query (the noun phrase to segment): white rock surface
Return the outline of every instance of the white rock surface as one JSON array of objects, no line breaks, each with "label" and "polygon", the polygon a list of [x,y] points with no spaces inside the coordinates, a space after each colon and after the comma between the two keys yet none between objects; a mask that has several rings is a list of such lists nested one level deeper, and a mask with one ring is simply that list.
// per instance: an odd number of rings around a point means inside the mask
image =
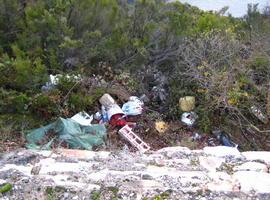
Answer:
[{"label": "white rock surface", "polygon": [[218,157],[226,157],[230,156],[238,158],[241,158],[242,157],[240,153],[237,148],[230,147],[224,146],[217,146],[213,147],[204,147],[203,151],[205,152],[203,153],[210,155]]},{"label": "white rock surface", "polygon": [[268,173],[261,172],[247,171],[237,171],[233,176],[235,179],[239,181],[241,187],[241,191],[246,192],[250,192],[253,190],[258,193],[270,193],[270,174]]},{"label": "white rock surface", "polygon": [[164,148],[160,150],[157,151],[157,153],[165,154],[167,157],[172,158],[178,157],[182,155],[187,155],[191,154],[191,150],[189,148],[185,147],[167,147],[165,148]]},{"label": "white rock surface", "polygon": [[216,169],[220,167],[225,161],[225,159],[223,158],[211,156],[207,157],[203,156],[200,156],[199,159],[200,165],[209,171],[216,171]]},{"label": "white rock surface", "polygon": [[260,160],[270,165],[270,152],[266,151],[250,151],[246,152],[243,152],[242,154],[247,160],[252,161],[256,160]]},{"label": "white rock surface", "polygon": [[[42,151],[20,150],[6,154],[0,156],[0,184],[7,182],[11,183],[13,186],[12,190],[4,194],[0,194],[0,199],[14,199],[18,200],[31,199],[48,199],[48,189],[53,191],[54,199],[66,200],[69,199],[80,199],[91,200],[93,194],[99,196],[99,200],[106,199],[129,199],[134,200],[146,198],[149,199],[182,199],[186,200],[195,199],[215,199],[219,200],[228,199],[248,200],[255,199],[270,200],[270,175],[266,164],[261,163],[264,156],[268,155],[267,152],[262,153],[255,159],[256,152],[244,152],[245,158],[237,149],[228,147],[207,147],[202,150],[191,150],[185,147],[168,147],[155,152],[151,152],[147,154],[139,154],[126,151],[112,152],[100,152],[77,150],[71,150],[61,149],[53,152],[47,151]],[[254,161],[259,157],[260,162]],[[166,198],[160,197],[165,194]],[[32,169],[36,169],[34,174]],[[253,189],[256,193],[252,193]]]},{"label": "white rock surface", "polygon": [[245,163],[244,163],[238,166],[236,166],[232,169],[235,171],[249,171],[264,172],[268,172],[268,169],[266,165],[261,163],[255,162],[247,162]]}]

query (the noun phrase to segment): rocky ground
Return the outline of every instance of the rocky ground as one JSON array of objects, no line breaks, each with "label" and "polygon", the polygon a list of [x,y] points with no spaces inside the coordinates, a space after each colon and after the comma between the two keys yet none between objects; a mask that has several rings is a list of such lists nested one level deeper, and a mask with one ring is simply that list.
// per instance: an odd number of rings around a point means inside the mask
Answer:
[{"label": "rocky ground", "polygon": [[202,150],[191,150],[185,147],[169,147],[143,154],[130,152],[128,149],[112,152],[98,151],[100,152],[62,149],[51,151],[36,151],[21,149],[0,155],[0,185],[4,183],[9,183],[13,185],[10,191],[0,194],[0,199],[43,199],[48,200],[61,199],[72,200],[81,199],[91,199],[95,200],[102,199],[150,199],[158,200],[167,199],[232,199],[236,200],[241,199],[270,199],[270,152],[244,152],[240,153],[237,149],[223,146],[206,147]]}]

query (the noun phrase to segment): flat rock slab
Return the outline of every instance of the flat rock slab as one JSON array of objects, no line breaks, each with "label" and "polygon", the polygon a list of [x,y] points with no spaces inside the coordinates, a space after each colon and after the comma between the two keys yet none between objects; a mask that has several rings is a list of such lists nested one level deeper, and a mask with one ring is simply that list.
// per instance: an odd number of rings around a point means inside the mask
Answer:
[{"label": "flat rock slab", "polygon": [[270,193],[270,174],[268,173],[261,172],[247,171],[239,171],[235,173],[234,172],[233,178],[234,178],[239,181],[241,189],[241,191],[245,192],[249,192],[254,191],[258,193]]},{"label": "flat rock slab", "polygon": [[269,165],[270,165],[270,152],[266,151],[249,151],[247,152],[243,152],[242,154],[247,160],[252,161],[259,160],[264,162]]},{"label": "flat rock slab", "polygon": [[200,165],[206,169],[206,170],[211,171],[216,171],[218,167],[219,168],[224,162],[225,164],[225,159],[223,158],[210,156],[208,157],[204,156],[200,156],[199,159]]},{"label": "flat rock slab", "polygon": [[153,152],[149,152],[143,154],[126,151],[108,152],[103,151],[97,152],[91,151],[64,149],[59,149],[52,151],[43,151],[21,150],[2,155],[0,158],[0,184],[7,182],[13,185],[12,190],[0,195],[0,199],[58,199],[62,200],[73,199],[103,199],[114,199],[114,198],[135,200],[144,198],[151,199],[184,199],[188,200],[193,199],[261,199],[270,200],[270,178],[268,160],[269,152],[245,152],[241,153],[235,148],[220,146],[216,147],[207,147],[202,150],[191,150],[186,147],[169,147]]},{"label": "flat rock slab", "polygon": [[248,162],[244,163],[238,166],[236,166],[232,169],[235,171],[251,171],[262,172],[266,172],[267,174],[268,170],[268,167],[264,164],[256,162]]},{"label": "flat rock slab", "polygon": [[205,154],[214,156],[219,157],[230,157],[241,158],[242,156],[240,152],[239,152],[237,148],[222,146],[217,146],[213,147],[204,147],[203,151],[204,151]]}]

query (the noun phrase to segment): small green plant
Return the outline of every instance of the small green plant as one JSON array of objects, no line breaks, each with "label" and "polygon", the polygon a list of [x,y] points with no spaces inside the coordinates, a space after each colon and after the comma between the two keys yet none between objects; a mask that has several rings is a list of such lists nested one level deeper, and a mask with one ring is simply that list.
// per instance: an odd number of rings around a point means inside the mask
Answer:
[{"label": "small green plant", "polygon": [[91,199],[94,200],[100,200],[101,194],[102,193],[98,190],[95,190],[91,192]]},{"label": "small green plant", "polygon": [[65,188],[60,186],[55,186],[57,187],[47,187],[45,191],[46,199],[47,200],[57,200],[59,199],[58,196],[61,196],[59,195],[66,191],[66,189]]},{"label": "small green plant", "polygon": [[154,196],[153,199],[154,200],[166,200],[169,196],[170,195],[166,192],[161,192],[163,193]]},{"label": "small green plant", "polygon": [[45,193],[46,191],[46,200],[57,200],[57,197],[55,192],[53,188],[52,187],[48,187],[48,189],[47,187]]},{"label": "small green plant", "polygon": [[0,186],[0,193],[4,193],[7,192],[12,189],[12,185],[10,183],[6,183]]}]

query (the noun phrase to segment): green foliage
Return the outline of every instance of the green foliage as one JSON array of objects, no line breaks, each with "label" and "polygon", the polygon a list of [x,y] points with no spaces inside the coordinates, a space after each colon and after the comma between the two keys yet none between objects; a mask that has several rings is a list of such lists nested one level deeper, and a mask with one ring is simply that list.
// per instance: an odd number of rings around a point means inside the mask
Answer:
[{"label": "green foliage", "polygon": [[66,192],[66,189],[63,187],[58,186],[54,187],[47,187],[45,191],[46,199],[47,200],[55,200],[59,198],[59,196],[65,192]]},{"label": "green foliage", "polygon": [[100,200],[101,193],[102,192],[98,191],[95,190],[91,192],[91,199],[94,200]]},{"label": "green foliage", "polygon": [[7,91],[2,88],[0,90],[0,112],[1,114],[8,113],[13,113],[22,114],[27,113],[29,104],[30,102],[30,98],[24,93],[22,93],[12,90]]},{"label": "green foliage", "polygon": [[59,112],[58,104],[59,106],[58,97],[58,93],[54,94],[54,90],[52,93],[50,90],[50,93],[40,93],[33,97],[31,106],[31,110],[33,114],[46,119],[56,116]]},{"label": "green foliage", "polygon": [[21,91],[24,91],[30,89],[34,89],[38,88],[43,81],[46,80],[46,68],[44,64],[42,62],[40,58],[36,58],[32,60],[22,51],[16,46],[12,46],[14,57],[10,57],[6,54],[5,54],[1,57],[0,58],[1,65],[0,69],[2,76],[3,74],[3,78],[4,79],[0,80],[0,84],[2,87],[6,87],[14,89]]},{"label": "green foliage", "polygon": [[163,192],[163,193],[156,195],[151,199],[155,200],[166,200],[169,196],[170,195],[166,192]]}]

